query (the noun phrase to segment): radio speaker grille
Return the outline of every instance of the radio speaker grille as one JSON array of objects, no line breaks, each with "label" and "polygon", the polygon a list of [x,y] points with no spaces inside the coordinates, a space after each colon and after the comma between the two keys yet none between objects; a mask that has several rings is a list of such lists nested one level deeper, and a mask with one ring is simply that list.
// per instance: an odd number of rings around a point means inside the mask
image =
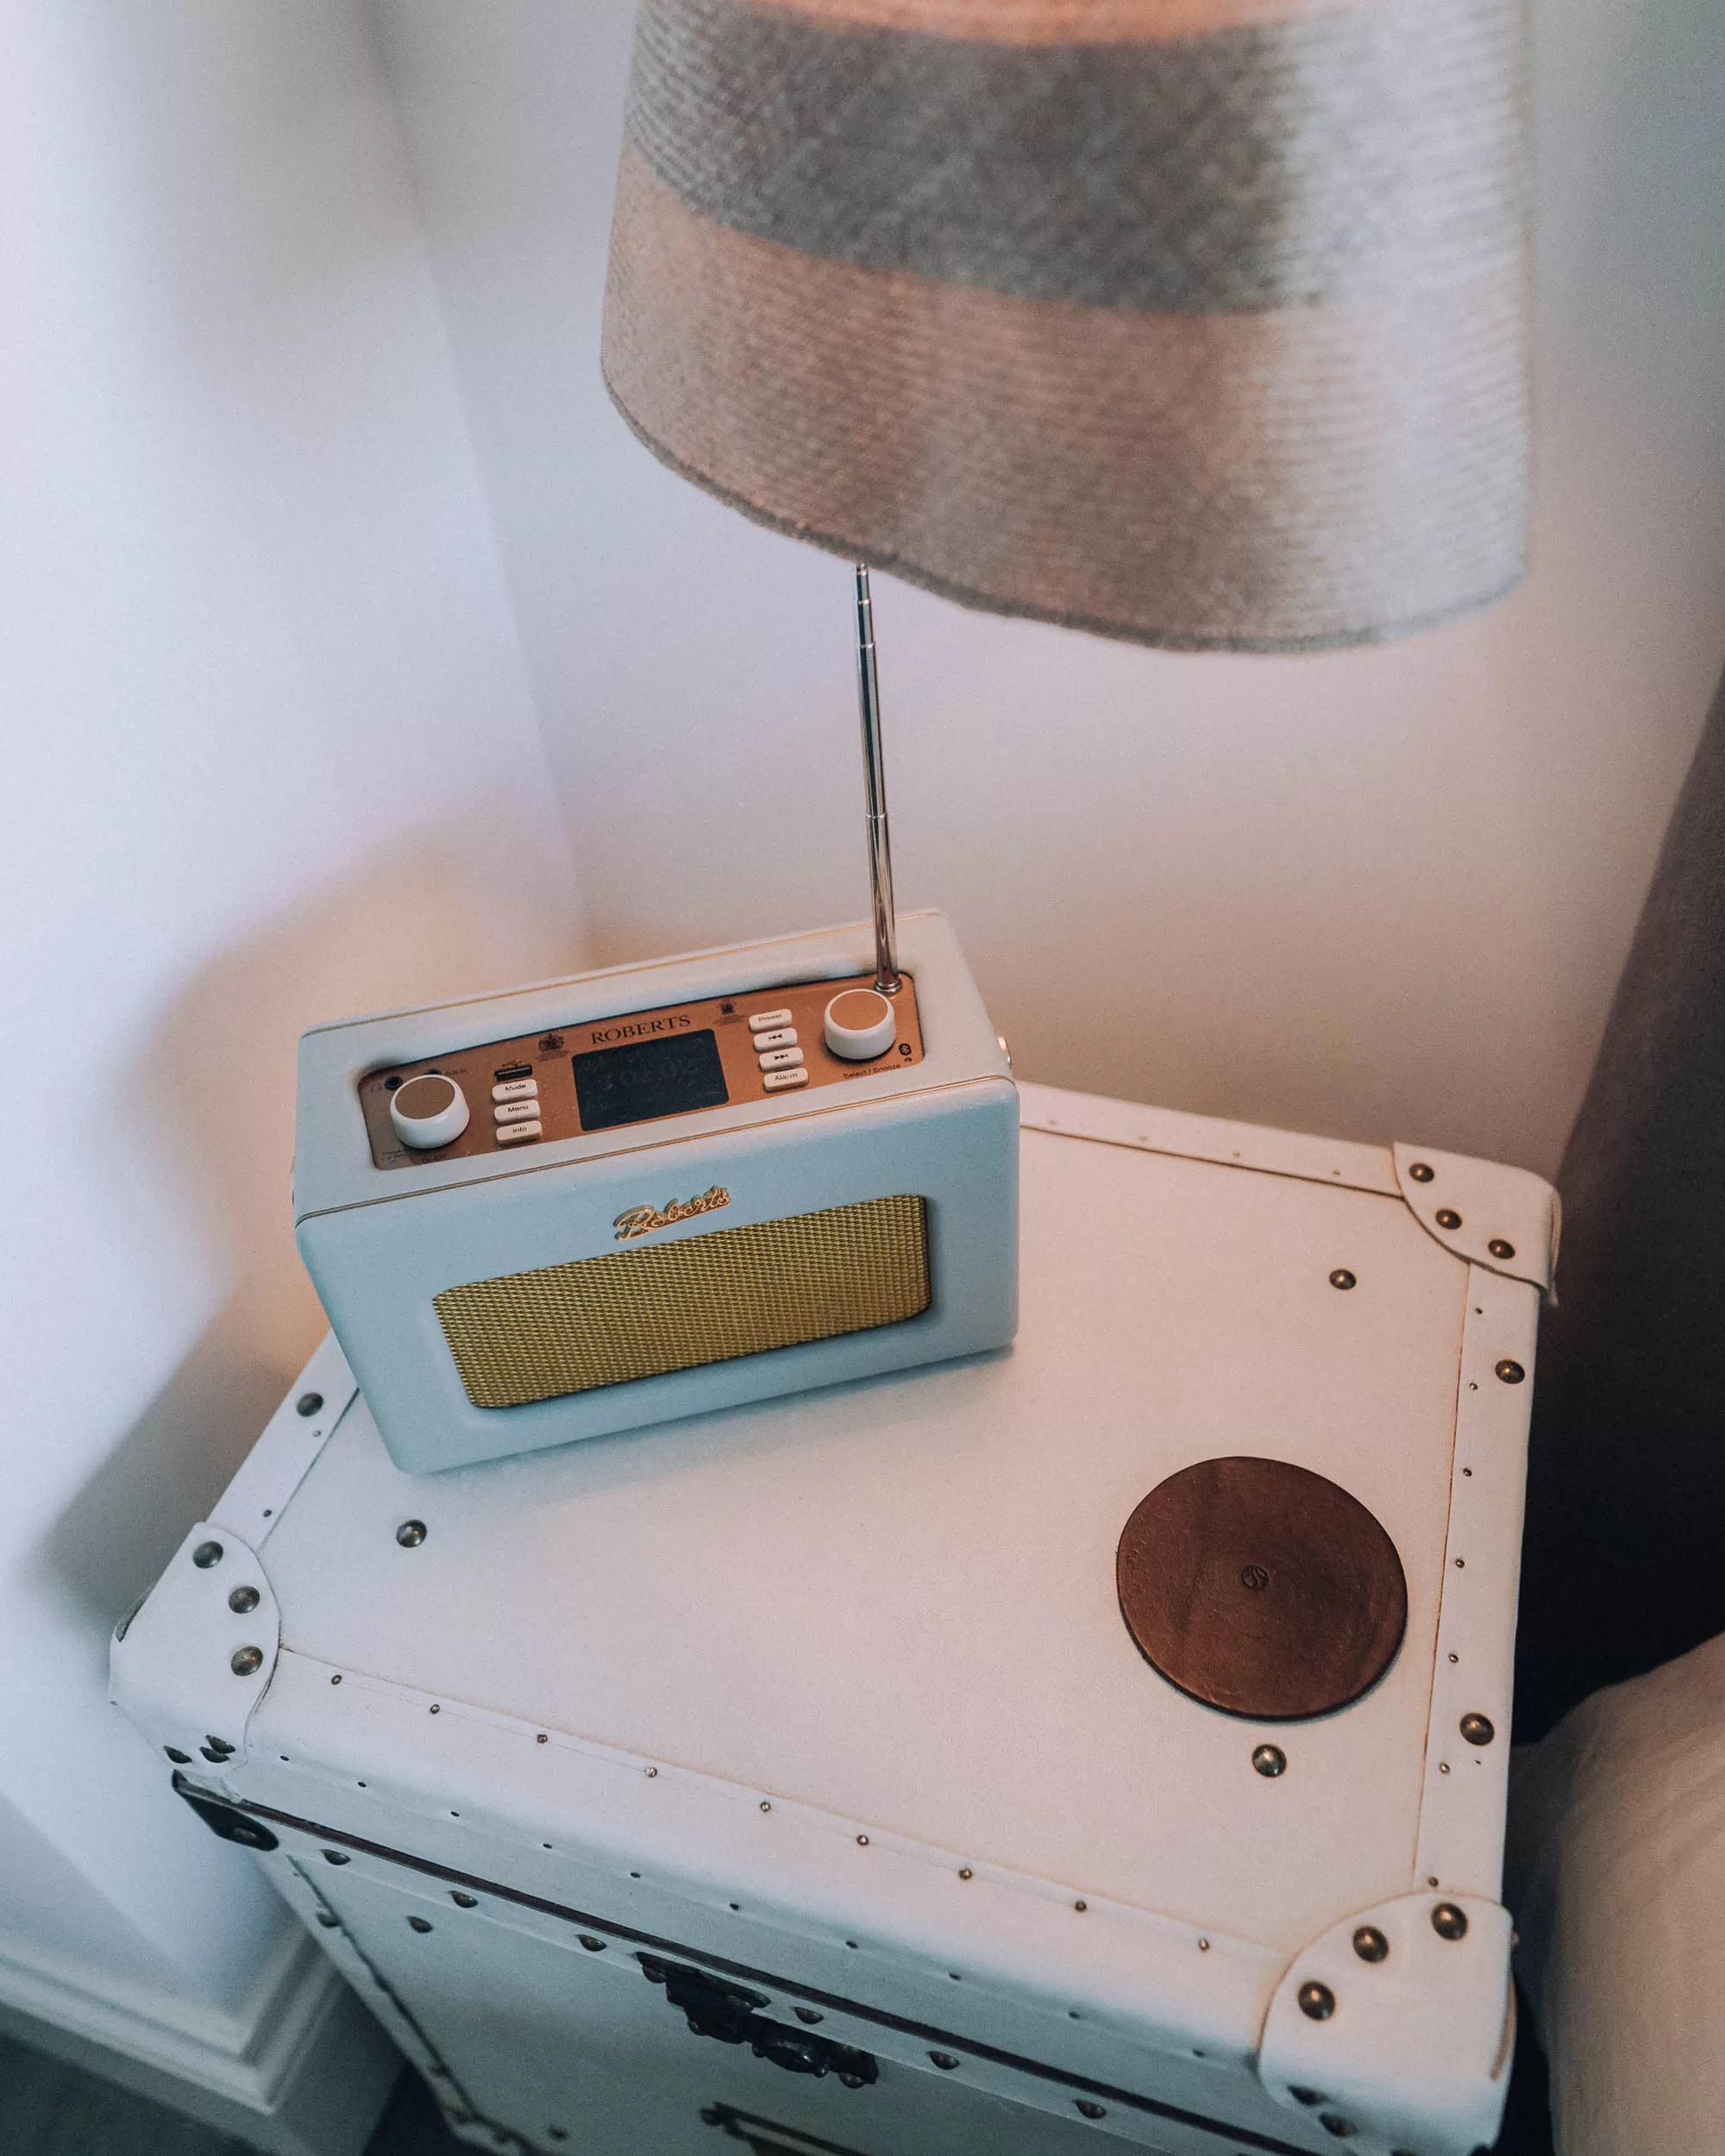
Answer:
[{"label": "radio speaker grille", "polygon": [[475,1407],[499,1409],[888,1325],[916,1315],[930,1305],[925,1199],[901,1194],[693,1236],[662,1245],[612,1253],[450,1288],[432,1300],[467,1397]]}]

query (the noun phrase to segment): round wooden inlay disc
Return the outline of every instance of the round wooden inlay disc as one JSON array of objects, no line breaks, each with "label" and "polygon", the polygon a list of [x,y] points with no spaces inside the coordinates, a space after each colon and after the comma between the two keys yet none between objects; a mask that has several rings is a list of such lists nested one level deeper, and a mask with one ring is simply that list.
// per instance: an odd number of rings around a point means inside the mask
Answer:
[{"label": "round wooden inlay disc", "polygon": [[1159,1672],[1188,1695],[1226,1712],[1257,1720],[1293,1720],[1332,1713],[1358,1698],[1383,1674],[1401,1645],[1408,1614],[1405,1577],[1395,1545],[1373,1514],[1333,1482],[1289,1463],[1248,1456],[1202,1461],[1164,1480],[1138,1505],[1122,1532],[1117,1556],[1117,1590],[1126,1625],[1140,1651]]}]

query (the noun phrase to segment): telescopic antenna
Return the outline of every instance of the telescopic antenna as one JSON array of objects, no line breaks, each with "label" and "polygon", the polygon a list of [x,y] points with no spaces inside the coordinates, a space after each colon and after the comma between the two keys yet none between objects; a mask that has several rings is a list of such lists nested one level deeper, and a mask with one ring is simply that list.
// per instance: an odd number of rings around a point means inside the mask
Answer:
[{"label": "telescopic antenna", "polygon": [[869,850],[875,955],[875,988],[883,994],[895,995],[902,984],[897,964],[894,889],[880,722],[879,694],[869,568],[859,563],[855,567],[855,586],[858,693],[865,778]]}]

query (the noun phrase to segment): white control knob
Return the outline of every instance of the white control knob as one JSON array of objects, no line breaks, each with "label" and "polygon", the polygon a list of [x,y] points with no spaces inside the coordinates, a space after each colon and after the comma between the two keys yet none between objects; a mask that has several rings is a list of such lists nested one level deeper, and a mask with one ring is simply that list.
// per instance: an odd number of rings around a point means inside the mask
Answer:
[{"label": "white control knob", "polygon": [[390,1096],[390,1117],[402,1144],[414,1150],[433,1150],[453,1143],[467,1127],[470,1109],[461,1089],[454,1080],[438,1072],[411,1078]]},{"label": "white control knob", "polygon": [[831,1053],[844,1060],[859,1062],[877,1057],[893,1045],[895,1036],[895,1014],[890,1000],[875,990],[850,989],[833,998],[825,1007],[823,1037]]}]

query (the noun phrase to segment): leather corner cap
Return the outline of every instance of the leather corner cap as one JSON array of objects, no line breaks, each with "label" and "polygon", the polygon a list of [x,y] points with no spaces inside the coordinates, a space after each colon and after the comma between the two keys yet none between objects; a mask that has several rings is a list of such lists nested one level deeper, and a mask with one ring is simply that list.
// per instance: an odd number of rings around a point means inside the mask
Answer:
[{"label": "leather corner cap", "polygon": [[1560,1224],[1559,1200],[1554,1188],[1530,1171],[1397,1142],[1393,1149],[1397,1178],[1404,1200],[1432,1237],[1465,1261],[1536,1287],[1547,1300],[1552,1299]]}]

